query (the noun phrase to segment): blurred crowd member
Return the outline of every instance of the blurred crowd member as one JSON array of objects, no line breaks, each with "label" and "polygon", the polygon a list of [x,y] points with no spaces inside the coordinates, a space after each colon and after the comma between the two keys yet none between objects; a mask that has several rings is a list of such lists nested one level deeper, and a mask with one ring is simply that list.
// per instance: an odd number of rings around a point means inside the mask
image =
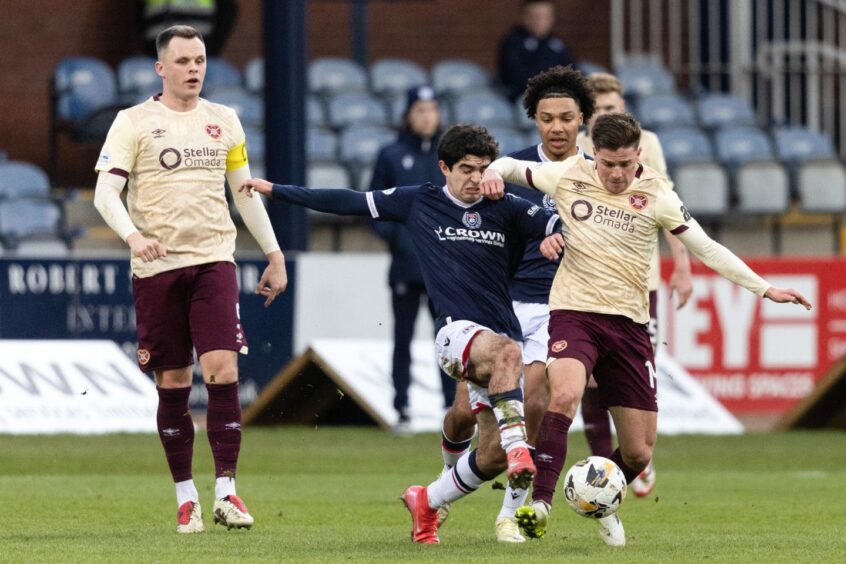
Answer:
[{"label": "blurred crowd member", "polygon": [[[394,428],[396,434],[408,434],[411,430],[408,409],[408,392],[411,380],[411,343],[421,300],[425,300],[434,319],[434,312],[427,294],[419,264],[409,232],[403,224],[391,222],[374,222],[374,229],[389,246],[392,257],[389,275],[394,321],[394,344],[392,366],[392,377],[395,390],[394,407],[398,414],[398,421]],[[375,191],[401,186],[415,185],[429,182],[438,185],[444,181],[438,164],[437,147],[441,135],[439,106],[432,86],[420,85],[407,91],[403,126],[396,141],[382,148],[378,155],[369,189]],[[455,394],[455,381],[439,371],[446,406],[451,405]]]},{"label": "blurred crowd member", "polygon": [[552,30],[555,22],[555,4],[549,0],[524,0],[522,10],[522,23],[514,28],[503,40],[499,49],[498,70],[499,80],[505,88],[510,99],[515,100],[522,94],[529,79],[539,73],[557,65],[576,65],[576,61],[560,38],[554,35]]},{"label": "blurred crowd member", "polygon": [[145,54],[156,56],[156,38],[161,31],[173,25],[180,24],[188,25],[199,31],[205,40],[207,55],[217,56],[228,38],[237,19],[238,11],[236,0],[138,0],[137,5],[138,24]]}]

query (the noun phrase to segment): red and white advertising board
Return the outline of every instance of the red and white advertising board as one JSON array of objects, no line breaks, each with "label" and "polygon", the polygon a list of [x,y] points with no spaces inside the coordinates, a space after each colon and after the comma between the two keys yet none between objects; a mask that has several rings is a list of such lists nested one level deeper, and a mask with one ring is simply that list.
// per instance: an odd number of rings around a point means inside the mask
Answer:
[{"label": "red and white advertising board", "polygon": [[792,287],[804,293],[815,307],[810,311],[793,304],[778,304],[762,299],[726,280],[694,259],[694,293],[689,304],[677,311],[668,301],[666,283],[672,271],[672,261],[664,260],[662,266],[664,286],[659,306],[660,339],[671,355],[732,412],[739,414],[777,414],[785,412],[798,400],[807,395],[829,367],[846,353],[846,259],[792,259],[748,259],[746,263],[775,286]]}]

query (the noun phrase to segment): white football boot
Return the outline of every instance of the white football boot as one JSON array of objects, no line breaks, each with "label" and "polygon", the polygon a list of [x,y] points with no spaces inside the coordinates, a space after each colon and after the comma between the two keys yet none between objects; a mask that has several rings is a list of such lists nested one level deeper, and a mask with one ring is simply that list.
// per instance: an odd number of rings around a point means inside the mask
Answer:
[{"label": "white football boot", "polygon": [[625,546],[626,541],[624,528],[616,513],[612,515],[597,519],[599,526],[599,534],[606,545],[613,546]]},{"label": "white football boot", "polygon": [[519,527],[514,519],[507,517],[501,517],[496,520],[495,527],[497,541],[501,543],[522,543],[526,541],[525,537],[520,532]]},{"label": "white football boot", "polygon": [[178,508],[177,518],[178,522],[176,529],[177,533],[185,534],[198,533],[204,532],[204,524],[202,520],[202,512],[199,502],[187,501]]}]

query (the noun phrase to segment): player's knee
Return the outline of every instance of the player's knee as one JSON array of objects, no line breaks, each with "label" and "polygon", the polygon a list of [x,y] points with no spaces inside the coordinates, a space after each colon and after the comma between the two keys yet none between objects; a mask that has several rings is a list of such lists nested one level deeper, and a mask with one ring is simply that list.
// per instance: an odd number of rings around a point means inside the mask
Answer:
[{"label": "player's knee", "polygon": [[582,396],[582,391],[565,386],[561,386],[551,390],[548,406],[548,410],[563,414],[572,417],[575,415]]},{"label": "player's knee", "polygon": [[522,365],[522,354],[519,346],[513,341],[509,340],[503,340],[503,344],[499,349],[496,360],[499,365],[511,372],[519,372]]},{"label": "player's knee", "polygon": [[634,470],[641,471],[646,467],[652,458],[652,447],[644,442],[636,445],[621,446],[620,448],[622,457],[625,463]]}]

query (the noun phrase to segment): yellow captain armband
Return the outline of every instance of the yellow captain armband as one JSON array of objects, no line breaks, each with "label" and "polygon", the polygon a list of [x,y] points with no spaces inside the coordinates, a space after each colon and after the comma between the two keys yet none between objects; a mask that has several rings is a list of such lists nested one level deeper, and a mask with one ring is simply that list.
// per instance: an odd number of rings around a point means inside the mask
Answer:
[{"label": "yellow captain armband", "polygon": [[248,159],[246,147],[246,140],[230,150],[227,155],[226,162],[226,170],[230,171],[239,169],[248,164]]}]

